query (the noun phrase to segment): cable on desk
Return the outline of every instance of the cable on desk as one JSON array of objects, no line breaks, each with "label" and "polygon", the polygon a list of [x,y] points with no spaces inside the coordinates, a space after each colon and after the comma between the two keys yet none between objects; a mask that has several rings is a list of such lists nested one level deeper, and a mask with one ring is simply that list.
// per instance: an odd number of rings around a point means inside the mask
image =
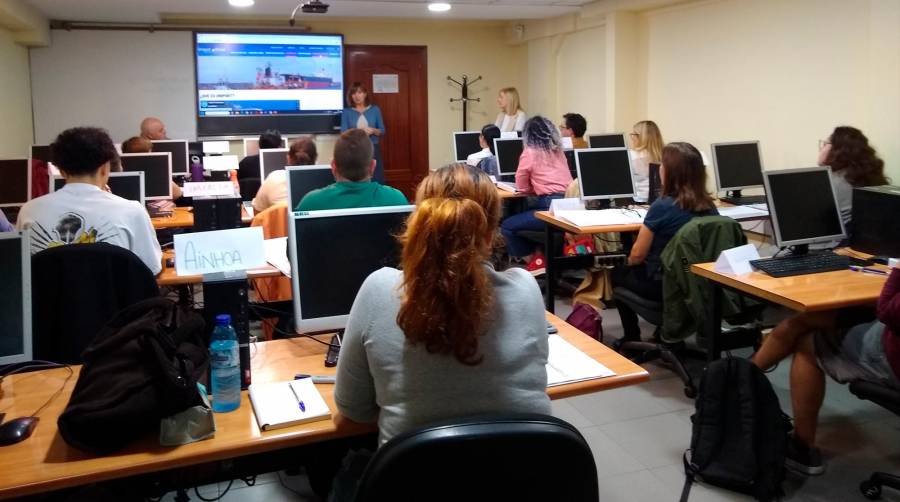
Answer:
[{"label": "cable on desk", "polygon": [[68,374],[63,383],[50,397],[47,401],[43,404],[33,413],[29,417],[35,417],[47,406],[63,391],[68,382],[74,374],[73,369],[68,364],[63,366],[68,370]]}]

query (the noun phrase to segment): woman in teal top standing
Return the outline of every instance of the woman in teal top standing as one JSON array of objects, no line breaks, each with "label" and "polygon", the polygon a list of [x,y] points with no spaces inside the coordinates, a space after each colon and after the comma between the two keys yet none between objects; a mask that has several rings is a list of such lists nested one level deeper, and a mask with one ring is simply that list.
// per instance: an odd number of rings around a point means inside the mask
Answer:
[{"label": "woman in teal top standing", "polygon": [[385,177],[380,142],[380,138],[386,132],[380,108],[376,105],[372,104],[369,98],[367,89],[361,82],[355,82],[349,87],[348,98],[348,107],[343,110],[341,121],[341,132],[354,128],[363,129],[372,141],[374,149],[374,158],[376,162],[376,168],[372,180],[385,184]]}]

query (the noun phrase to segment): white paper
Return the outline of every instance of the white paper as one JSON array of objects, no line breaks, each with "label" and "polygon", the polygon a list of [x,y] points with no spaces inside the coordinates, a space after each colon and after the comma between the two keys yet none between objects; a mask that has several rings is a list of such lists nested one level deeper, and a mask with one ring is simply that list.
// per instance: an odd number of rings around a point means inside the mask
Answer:
[{"label": "white paper", "polygon": [[222,181],[220,182],[185,182],[182,188],[185,197],[205,196],[234,195],[235,190],[232,181]]},{"label": "white paper", "polygon": [[203,168],[210,171],[217,171],[238,170],[238,157],[235,155],[222,155],[220,156],[203,156]]},{"label": "white paper", "polygon": [[495,183],[497,187],[502,190],[515,193],[518,192],[517,186],[511,183],[499,181]]},{"label": "white paper", "polygon": [[504,131],[502,132],[501,133],[501,139],[518,139],[519,137],[517,132],[515,131]]},{"label": "white paper", "polygon": [[546,367],[548,379],[548,387],[587,380],[614,376],[616,373],[578,349],[558,335],[550,335],[548,339],[549,343],[549,355]]},{"label": "white paper", "polygon": [[243,270],[265,266],[266,262],[263,241],[263,227],[247,227],[228,230],[175,234],[174,239],[176,274],[179,276]]},{"label": "white paper", "polygon": [[290,262],[287,256],[287,237],[280,237],[278,238],[268,239],[263,242],[265,253],[266,261],[289,278],[291,277],[291,267]]},{"label": "white paper", "polygon": [[760,259],[757,248],[752,244],[740,246],[722,251],[719,256],[714,265],[714,270],[718,272],[738,275],[745,274],[752,272],[752,268],[749,261]]},{"label": "white paper", "polygon": [[[304,379],[250,385],[248,391],[255,416],[261,430],[271,430],[329,418],[331,414],[329,407],[309,377]],[[298,398],[304,403],[305,410],[299,409]]]},{"label": "white paper", "polygon": [[727,207],[721,207],[717,208],[719,214],[736,220],[740,220],[756,218],[756,219],[768,217],[769,215],[768,210],[762,210],[747,206],[729,206]]},{"label": "white paper", "polygon": [[620,225],[641,224],[648,211],[645,209],[606,209],[602,210],[564,210],[555,212],[555,216],[570,222],[575,225],[580,227],[597,226]]},{"label": "white paper", "polygon": [[373,74],[373,93],[399,93],[399,76],[396,74]]},{"label": "white paper", "polygon": [[560,138],[561,140],[561,145],[563,149],[570,149],[568,150],[574,149],[573,141],[571,137],[565,137],[565,136]]},{"label": "white paper", "polygon": [[585,210],[584,202],[579,198],[574,198],[552,199],[549,210],[552,214],[556,215],[558,211],[581,211]]}]

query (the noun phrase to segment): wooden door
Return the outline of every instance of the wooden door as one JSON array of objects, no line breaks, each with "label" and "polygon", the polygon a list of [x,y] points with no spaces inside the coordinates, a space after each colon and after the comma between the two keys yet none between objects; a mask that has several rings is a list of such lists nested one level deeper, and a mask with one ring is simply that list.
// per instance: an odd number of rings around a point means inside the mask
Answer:
[{"label": "wooden door", "polygon": [[[346,45],[345,50],[345,90],[355,81],[362,82],[369,91],[372,103],[379,106],[383,115],[386,131],[381,141],[386,183],[404,192],[411,201],[418,184],[429,172],[428,133],[427,64],[427,48],[423,46],[390,46]],[[398,92],[377,93],[373,84],[373,75],[397,76]]]}]

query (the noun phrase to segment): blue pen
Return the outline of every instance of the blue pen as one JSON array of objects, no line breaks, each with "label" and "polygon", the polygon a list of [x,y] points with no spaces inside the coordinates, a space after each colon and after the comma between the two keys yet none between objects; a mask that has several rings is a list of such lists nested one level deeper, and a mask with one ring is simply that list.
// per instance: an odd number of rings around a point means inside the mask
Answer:
[{"label": "blue pen", "polygon": [[888,274],[887,272],[877,269],[852,265],[849,265],[850,270],[860,272],[878,275],[882,275],[887,276]]},{"label": "blue pen", "polygon": [[305,412],[305,405],[304,403],[297,393],[293,386],[289,382],[289,387],[297,400],[299,407],[302,412]]}]

